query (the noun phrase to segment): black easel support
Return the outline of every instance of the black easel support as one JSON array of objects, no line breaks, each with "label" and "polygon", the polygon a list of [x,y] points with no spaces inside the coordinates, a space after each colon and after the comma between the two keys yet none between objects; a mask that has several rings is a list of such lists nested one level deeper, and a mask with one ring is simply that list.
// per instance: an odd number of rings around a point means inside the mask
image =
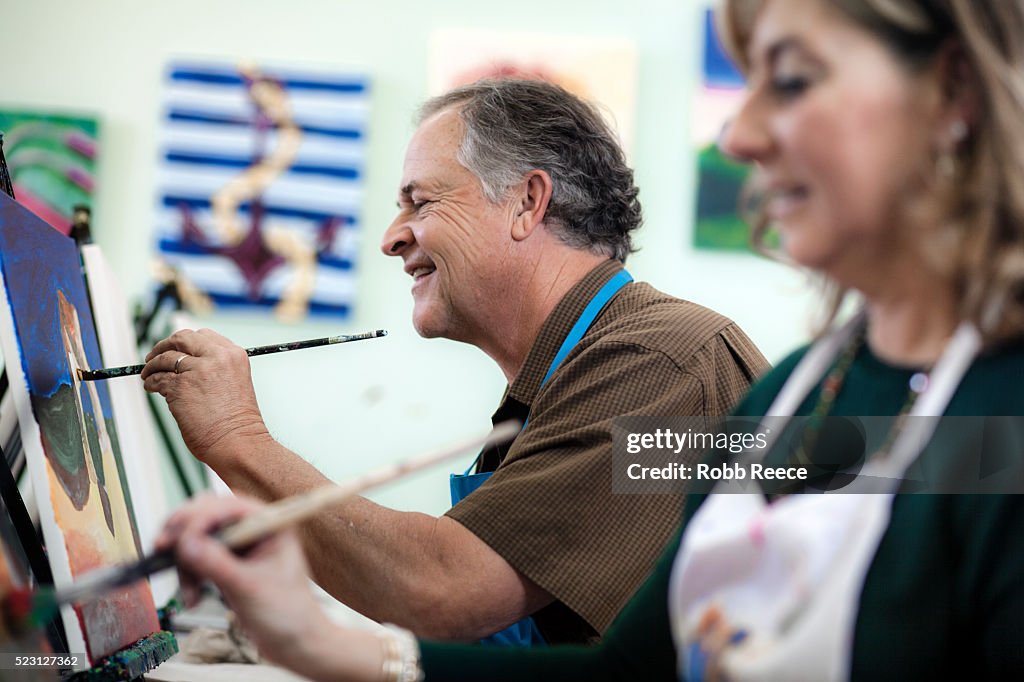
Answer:
[{"label": "black easel support", "polygon": [[3,153],[3,133],[0,131],[0,191],[3,191],[13,199],[15,198],[12,179]]}]

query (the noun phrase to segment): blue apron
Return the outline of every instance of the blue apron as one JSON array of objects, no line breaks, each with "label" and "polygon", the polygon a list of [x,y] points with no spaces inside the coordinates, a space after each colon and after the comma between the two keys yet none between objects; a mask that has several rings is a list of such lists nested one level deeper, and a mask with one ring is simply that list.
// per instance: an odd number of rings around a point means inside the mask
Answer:
[{"label": "blue apron", "polygon": [[[541,383],[541,389],[565,358],[583,337],[602,310],[624,285],[633,280],[628,271],[622,270],[609,280],[592,298],[564,340]],[[527,617],[503,630],[481,640],[481,644],[492,644],[504,646],[537,646],[546,644],[532,617]],[[468,473],[479,463],[480,454],[462,475],[450,474],[450,492],[453,506],[473,492],[492,476],[493,471],[473,474]]]}]

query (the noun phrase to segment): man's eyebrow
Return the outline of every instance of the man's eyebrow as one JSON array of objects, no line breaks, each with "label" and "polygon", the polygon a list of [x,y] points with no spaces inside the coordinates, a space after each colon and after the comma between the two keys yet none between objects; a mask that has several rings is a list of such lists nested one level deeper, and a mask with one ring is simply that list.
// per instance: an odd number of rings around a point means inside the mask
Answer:
[{"label": "man's eyebrow", "polygon": [[410,182],[399,189],[399,198],[395,205],[401,210],[403,201],[410,201],[412,192],[417,188],[417,184],[414,182]]}]

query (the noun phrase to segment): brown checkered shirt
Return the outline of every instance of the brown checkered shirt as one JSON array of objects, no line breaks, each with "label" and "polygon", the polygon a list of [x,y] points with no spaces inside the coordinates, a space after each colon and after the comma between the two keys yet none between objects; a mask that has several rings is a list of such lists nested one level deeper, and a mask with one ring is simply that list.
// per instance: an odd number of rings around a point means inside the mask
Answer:
[{"label": "brown checkered shirt", "polygon": [[493,422],[529,415],[528,427],[509,446],[483,453],[477,471],[495,471],[488,481],[447,513],[479,537],[515,568],[552,595],[557,601],[533,615],[548,643],[587,642],[604,632],[647,575],[681,518],[682,496],[612,494],[612,419],[621,416],[725,416],[769,364],[734,322],[704,307],[663,294],[645,283],[629,283],[619,291],[542,389],[541,382],[565,337],[591,298],[623,266],[610,260],[594,269],[563,298],[545,322],[523,366],[494,415]]}]

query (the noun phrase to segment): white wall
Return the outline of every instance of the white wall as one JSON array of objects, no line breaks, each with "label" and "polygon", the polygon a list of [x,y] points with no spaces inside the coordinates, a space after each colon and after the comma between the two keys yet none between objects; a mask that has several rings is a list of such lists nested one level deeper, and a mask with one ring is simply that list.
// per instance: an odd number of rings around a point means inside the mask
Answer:
[{"label": "white wall", "polygon": [[[392,216],[402,157],[414,108],[426,94],[426,45],[431,29],[461,27],[632,38],[639,46],[639,64],[634,162],[647,220],[638,242],[643,250],[629,260],[632,273],[665,291],[713,307],[737,320],[774,362],[806,337],[809,294],[802,276],[750,256],[696,252],[690,247],[694,168],[687,127],[700,50],[700,0],[522,0],[498,3],[463,0],[262,0],[179,0],[162,2],[129,0],[17,0],[4,3],[0,28],[0,106],[64,107],[100,116],[102,129],[93,232],[129,293],[139,295],[148,288],[161,79],[165,63],[173,57],[221,57],[281,63],[361,66],[372,76],[372,119],[356,314],[344,325],[320,323],[283,327],[264,320],[217,317],[201,321],[245,346],[382,327],[392,332],[383,340],[254,360],[256,388],[271,430],[284,442],[333,477],[342,477],[377,462],[485,429],[505,383],[495,366],[478,350],[443,340],[419,340],[410,324],[409,282],[398,262],[381,256],[376,243]],[[377,495],[379,501],[401,508],[439,512],[447,505],[446,476],[437,471]]]}]

